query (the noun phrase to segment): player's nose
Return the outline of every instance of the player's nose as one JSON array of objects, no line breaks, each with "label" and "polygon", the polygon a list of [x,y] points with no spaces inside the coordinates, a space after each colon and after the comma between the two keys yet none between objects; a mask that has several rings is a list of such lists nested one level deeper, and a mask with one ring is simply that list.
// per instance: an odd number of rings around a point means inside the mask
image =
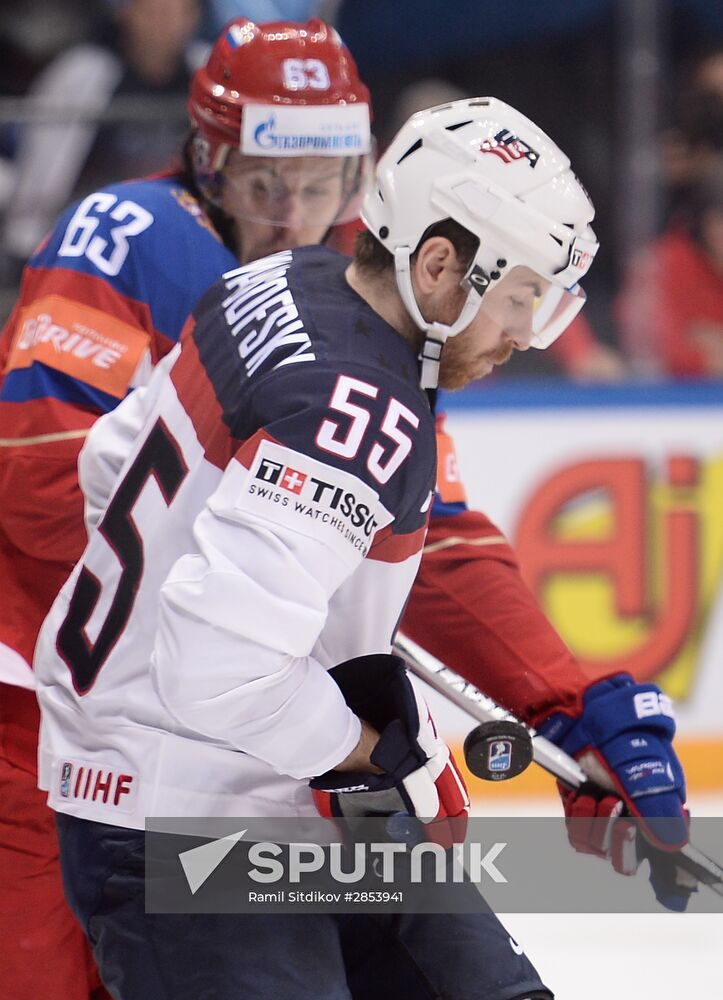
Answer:
[{"label": "player's nose", "polygon": [[294,230],[302,228],[305,222],[304,210],[302,200],[300,196],[290,193],[285,197],[280,205],[279,221],[285,228]]},{"label": "player's nose", "polygon": [[506,324],[503,331],[503,338],[506,342],[511,344],[517,351],[526,351],[531,346],[531,342],[534,334],[532,323],[532,316],[531,312],[528,316],[522,317],[512,322]]}]

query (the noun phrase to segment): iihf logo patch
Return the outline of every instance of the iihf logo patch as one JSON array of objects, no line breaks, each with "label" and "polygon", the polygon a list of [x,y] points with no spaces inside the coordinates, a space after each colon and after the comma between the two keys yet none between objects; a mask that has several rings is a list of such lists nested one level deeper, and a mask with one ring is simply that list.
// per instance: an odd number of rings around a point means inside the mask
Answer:
[{"label": "iihf logo patch", "polygon": [[69,762],[64,762],[62,768],[60,786],[60,795],[65,798],[69,797],[70,791],[70,784],[73,768],[72,764]]},{"label": "iihf logo patch", "polygon": [[512,756],[512,743],[508,740],[499,740],[492,743],[489,748],[488,755],[488,768],[490,772],[503,772],[510,769]]},{"label": "iihf logo patch", "polygon": [[263,481],[280,487],[296,495],[300,494],[307,479],[307,475],[282,464],[263,458],[254,477]]}]

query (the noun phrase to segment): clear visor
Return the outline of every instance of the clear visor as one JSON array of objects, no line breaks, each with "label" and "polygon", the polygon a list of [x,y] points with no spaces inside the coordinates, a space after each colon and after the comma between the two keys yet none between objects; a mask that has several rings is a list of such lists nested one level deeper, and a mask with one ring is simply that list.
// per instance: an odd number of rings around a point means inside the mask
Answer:
[{"label": "clear visor", "polygon": [[520,348],[533,347],[541,350],[549,347],[567,327],[585,302],[585,294],[579,286],[567,290],[553,283],[526,266],[515,266],[503,277],[488,288],[483,295],[480,309],[504,334]]},{"label": "clear visor", "polygon": [[263,224],[299,230],[320,228],[324,231],[330,226],[351,221],[358,217],[362,198],[374,172],[372,154],[349,157],[310,156],[278,157],[259,157],[243,155],[233,150],[223,170],[223,180],[217,200],[224,211],[232,217]]}]

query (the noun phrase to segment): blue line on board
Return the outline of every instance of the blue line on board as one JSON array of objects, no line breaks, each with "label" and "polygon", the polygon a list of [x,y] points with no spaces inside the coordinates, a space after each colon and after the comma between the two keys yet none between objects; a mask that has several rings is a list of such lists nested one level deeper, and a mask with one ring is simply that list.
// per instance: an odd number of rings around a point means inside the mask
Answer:
[{"label": "blue line on board", "polygon": [[437,408],[444,410],[586,408],[723,407],[723,382],[708,381],[630,382],[619,384],[595,384],[585,385],[567,380],[547,377],[543,379],[530,378],[522,379],[509,378],[485,384],[481,382],[460,392],[443,392]]}]

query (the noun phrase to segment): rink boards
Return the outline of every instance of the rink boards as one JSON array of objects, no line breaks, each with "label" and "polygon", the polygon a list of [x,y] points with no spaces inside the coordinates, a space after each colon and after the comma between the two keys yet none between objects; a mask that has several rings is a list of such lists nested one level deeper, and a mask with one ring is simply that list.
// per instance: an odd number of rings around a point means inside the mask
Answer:
[{"label": "rink boards", "polygon": [[[654,680],[676,699],[679,732],[678,744],[692,790],[723,790],[723,390],[717,384],[642,384],[607,387],[578,387],[565,382],[500,381],[444,398],[448,427],[456,441],[459,472],[471,506],[484,510],[508,536],[516,548],[525,577],[557,629],[578,657],[594,672],[629,671],[640,679]],[[502,793],[544,794],[555,786],[537,769],[531,769]],[[442,710],[451,738],[459,738],[469,726],[462,715]]]}]

